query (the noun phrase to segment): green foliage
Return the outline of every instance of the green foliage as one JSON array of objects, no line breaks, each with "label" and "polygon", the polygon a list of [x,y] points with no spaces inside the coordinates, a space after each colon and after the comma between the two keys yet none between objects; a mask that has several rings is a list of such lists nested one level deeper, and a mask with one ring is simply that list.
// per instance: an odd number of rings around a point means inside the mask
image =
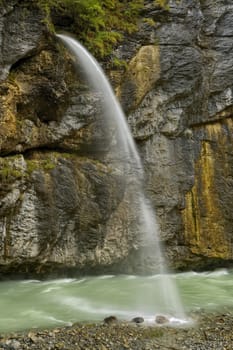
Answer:
[{"label": "green foliage", "polygon": [[17,167],[17,166],[14,162],[14,160],[17,160],[17,156],[15,157],[4,158],[0,159],[0,180],[3,184],[5,181],[9,182],[14,181],[17,179],[21,179],[23,176],[23,170]]},{"label": "green foliage", "polygon": [[154,27],[156,23],[152,18],[145,18],[144,17],[143,22],[146,23],[151,26]]},{"label": "green foliage", "polygon": [[[39,4],[44,10],[46,14],[46,23],[48,23],[48,18],[49,14],[52,10],[56,10],[62,16],[67,16],[72,19],[72,23],[70,31],[77,35],[77,38],[98,58],[107,56],[111,53],[114,46],[121,41],[124,33],[130,34],[137,29],[137,23],[139,19],[140,12],[144,6],[144,0],[62,0],[39,0]],[[158,5],[167,8],[168,0],[154,0]]]},{"label": "green foliage", "polygon": [[103,57],[110,54],[114,46],[122,39],[123,33],[131,33],[137,29],[137,23],[140,11],[143,7],[144,1],[140,0],[128,1],[130,0],[39,0],[39,5],[45,12],[45,20],[51,29],[48,18],[52,10],[58,11],[62,17],[62,15],[67,16],[72,19],[72,23],[70,31],[77,35],[78,39],[97,57]]},{"label": "green foliage", "polygon": [[125,68],[126,70],[127,66],[127,62],[124,60],[122,60],[116,57],[113,57],[112,61],[113,67],[118,68]]},{"label": "green foliage", "polygon": [[13,169],[7,166],[6,166],[0,169],[0,177],[1,181],[4,181],[12,179],[18,179],[23,177],[23,174],[19,170]]},{"label": "green foliage", "polygon": [[49,158],[46,158],[42,159],[39,160],[37,159],[30,160],[26,160],[27,164],[27,172],[30,174],[34,172],[35,171],[40,170],[40,169],[44,171],[48,171],[53,170],[56,166],[56,165],[55,161]]}]

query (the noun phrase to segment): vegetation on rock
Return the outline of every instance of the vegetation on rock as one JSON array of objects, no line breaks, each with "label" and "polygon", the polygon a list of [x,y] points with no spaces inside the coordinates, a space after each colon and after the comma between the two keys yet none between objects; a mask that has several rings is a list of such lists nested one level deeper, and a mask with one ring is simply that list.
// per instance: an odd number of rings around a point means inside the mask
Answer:
[{"label": "vegetation on rock", "polygon": [[[97,57],[104,57],[110,54],[115,44],[122,40],[124,32],[129,34],[138,29],[137,25],[140,13],[144,6],[144,0],[135,0],[131,1],[127,0],[40,0],[39,2],[48,15],[52,11],[58,11],[60,15],[70,19],[70,31],[74,33],[83,44]],[[162,7],[167,8],[168,0],[156,0],[155,2]]]}]

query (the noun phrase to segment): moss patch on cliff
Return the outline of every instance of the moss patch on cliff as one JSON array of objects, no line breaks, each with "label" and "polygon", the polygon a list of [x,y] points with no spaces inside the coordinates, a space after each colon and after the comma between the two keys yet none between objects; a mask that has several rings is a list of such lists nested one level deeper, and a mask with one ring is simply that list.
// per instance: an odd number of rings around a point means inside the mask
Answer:
[{"label": "moss patch on cliff", "polygon": [[0,159],[0,167],[1,165],[0,174],[0,179],[2,183],[9,182],[13,180],[22,178],[23,177],[23,173],[21,170],[13,168],[12,166],[12,162],[9,161],[4,159]]},{"label": "moss patch on cliff", "polygon": [[[21,183],[25,178],[25,165],[23,157],[20,155],[13,155],[15,156],[4,157],[0,157],[0,203],[3,195],[3,198],[11,189],[12,191],[12,185],[16,182]],[[18,184],[17,187],[19,186]]]},{"label": "moss patch on cliff", "polygon": [[34,152],[34,155],[32,159],[26,159],[27,168],[27,172],[30,174],[37,170],[42,170],[45,172],[47,172],[54,169],[56,167],[57,163],[56,153],[47,153],[49,154],[42,153],[38,153]]}]

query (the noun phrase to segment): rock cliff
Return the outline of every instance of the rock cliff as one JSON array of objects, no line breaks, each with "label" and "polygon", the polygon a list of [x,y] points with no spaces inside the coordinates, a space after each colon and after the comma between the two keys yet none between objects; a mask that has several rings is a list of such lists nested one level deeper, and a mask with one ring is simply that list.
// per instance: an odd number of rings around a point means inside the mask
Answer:
[{"label": "rock cliff", "polygon": [[[0,274],[46,275],[50,273],[90,273],[106,271],[140,271],[137,246],[137,214],[132,211],[132,199],[133,185],[123,169],[115,164],[109,153],[113,143],[114,129],[106,129],[98,95],[90,92],[81,74],[75,72],[72,58],[49,29],[43,12],[35,2],[10,0],[0,5],[0,46],[1,50],[0,97]],[[233,102],[232,84],[233,78],[233,4],[225,0],[209,1],[184,0],[179,2],[170,0],[170,11],[163,10],[150,1],[146,1],[138,31],[127,38],[115,49],[115,54],[128,62],[127,71],[107,71],[126,113],[145,166],[146,181],[145,188],[156,212],[170,265],[178,269],[215,267],[229,264],[233,259],[232,241],[233,235],[232,199],[233,195],[233,124],[232,120]]]}]

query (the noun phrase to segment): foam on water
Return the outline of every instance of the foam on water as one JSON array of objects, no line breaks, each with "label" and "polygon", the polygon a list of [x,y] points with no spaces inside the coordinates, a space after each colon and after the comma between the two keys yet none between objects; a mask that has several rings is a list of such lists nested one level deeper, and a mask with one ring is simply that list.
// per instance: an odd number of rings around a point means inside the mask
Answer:
[{"label": "foam on water", "polygon": [[74,278],[63,278],[61,279],[56,279],[43,282],[45,285],[48,284],[68,284],[73,282],[77,280]]},{"label": "foam on water", "polygon": [[211,272],[207,272],[203,274],[206,276],[211,277],[215,277],[224,276],[229,274],[229,271],[226,269],[219,269]]},{"label": "foam on water", "polygon": [[55,287],[51,287],[44,289],[46,290],[41,291],[41,293],[49,293],[54,291],[57,290],[61,289],[61,287],[57,287],[59,286]]},{"label": "foam on water", "polygon": [[60,300],[61,305],[62,304],[70,307],[75,310],[85,312],[86,316],[87,314],[90,321],[94,315],[98,315],[98,318],[102,318],[109,315],[113,315],[113,314],[124,319],[128,318],[131,315],[133,315],[133,312],[126,311],[124,310],[116,309],[109,307],[98,306],[93,300],[93,302],[89,302],[89,301],[83,298],[70,297],[66,297]]},{"label": "foam on water", "polygon": [[99,279],[110,279],[116,276],[114,275],[103,275],[96,277]]},{"label": "foam on water", "polygon": [[86,281],[88,279],[85,278],[83,278],[81,279],[73,281],[77,284],[80,284]]},{"label": "foam on water", "polygon": [[[147,325],[154,326],[156,315],[163,315],[168,318],[170,326],[188,326],[191,321],[187,318],[175,317],[167,305],[162,310],[156,311],[156,307],[161,301],[159,292],[157,295],[159,282],[161,275],[151,277],[132,276],[115,276],[105,279],[100,279],[96,277],[89,277],[85,279],[69,279],[64,284],[64,279],[53,281],[30,283],[22,283],[22,281],[0,282],[0,331],[11,331],[36,327],[43,327],[74,323],[80,321],[102,321],[106,316],[114,315],[124,321],[129,321],[134,317],[143,317]],[[233,300],[232,296],[233,284],[233,271],[218,272],[172,274],[177,282],[187,312],[202,309],[206,311],[221,311],[227,308],[227,312],[233,311]],[[135,297],[135,290],[144,293],[145,307],[140,308]],[[49,292],[43,293],[46,289],[51,288]]]},{"label": "foam on water", "polygon": [[34,283],[39,283],[42,281],[38,280],[25,280],[20,282],[23,284],[27,284]]}]

